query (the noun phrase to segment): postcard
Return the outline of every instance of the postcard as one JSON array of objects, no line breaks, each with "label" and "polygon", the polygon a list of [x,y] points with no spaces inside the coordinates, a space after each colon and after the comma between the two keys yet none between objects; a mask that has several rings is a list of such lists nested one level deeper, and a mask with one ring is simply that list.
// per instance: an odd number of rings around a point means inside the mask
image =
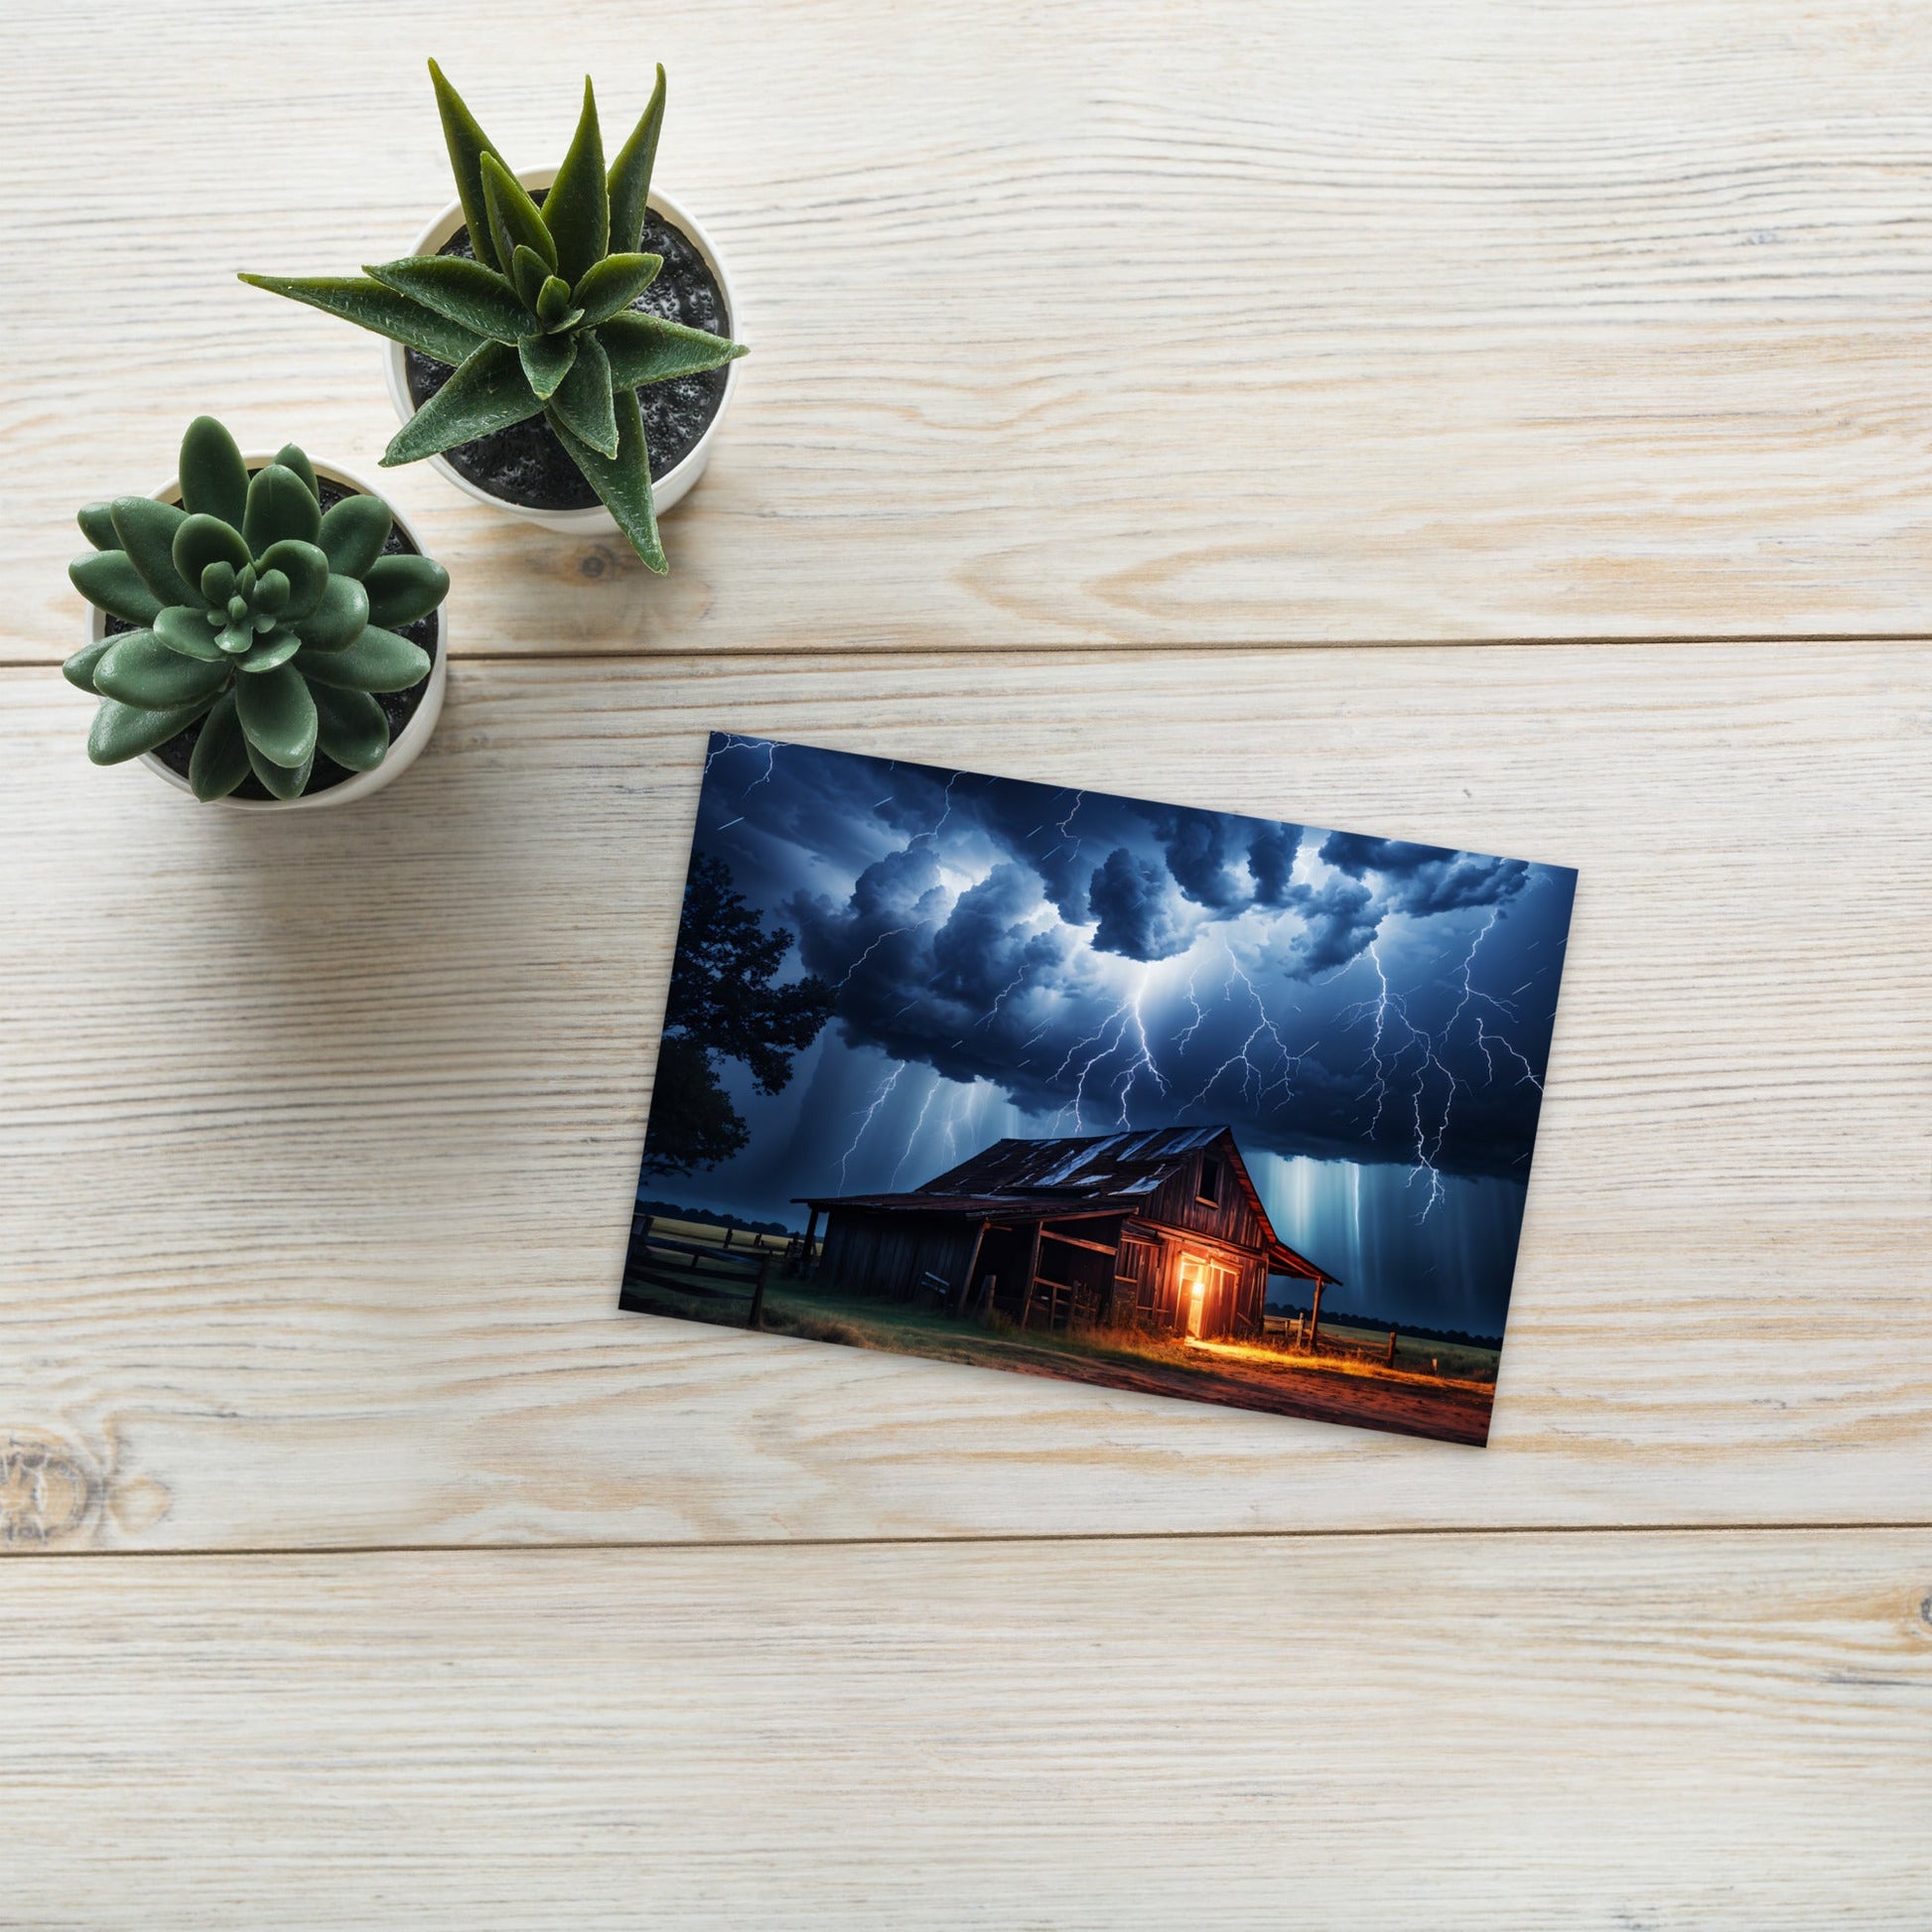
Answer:
[{"label": "postcard", "polygon": [[1474,1445],[1486,1442],[1577,882],[1564,867],[732,735],[710,739],[621,1297],[622,1309]]}]

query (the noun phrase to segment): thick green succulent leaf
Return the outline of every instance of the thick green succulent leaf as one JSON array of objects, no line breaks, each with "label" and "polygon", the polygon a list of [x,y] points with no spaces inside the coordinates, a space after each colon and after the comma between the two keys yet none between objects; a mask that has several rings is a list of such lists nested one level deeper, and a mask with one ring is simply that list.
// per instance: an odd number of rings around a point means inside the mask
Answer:
[{"label": "thick green succulent leaf", "polygon": [[240,281],[305,304],[449,363],[458,363],[475,350],[482,338],[460,324],[373,279],[360,277],[318,277],[292,278],[242,274]]},{"label": "thick green succulent leaf", "polygon": [[91,694],[97,692],[93,680],[93,670],[103,655],[124,636],[137,633],[120,633],[90,643],[65,660],[62,666],[63,676],[76,688]]},{"label": "thick green succulent leaf", "polygon": [[517,345],[522,373],[532,393],[541,400],[547,400],[569,372],[577,353],[577,340],[567,336],[531,335],[521,339]]},{"label": "thick green succulent leaf", "polygon": [[652,95],[639,121],[611,168],[609,176],[609,248],[616,253],[633,252],[639,247],[652,170],[664,113],[666,86],[664,68],[659,64]]},{"label": "thick green succulent leaf", "polygon": [[305,618],[316,609],[332,580],[328,557],[314,541],[285,539],[271,545],[260,557],[260,567],[264,574],[271,571],[280,572],[288,579],[289,591],[279,613],[284,621],[293,623]]},{"label": "thick green succulent leaf", "polygon": [[187,658],[207,663],[224,663],[227,657],[216,640],[216,630],[210,623],[207,613],[193,606],[172,606],[158,613],[153,621],[153,633],[169,649]]},{"label": "thick green succulent leaf", "polygon": [[409,640],[372,624],[349,647],[336,652],[303,651],[295,662],[295,670],[315,684],[339,689],[383,692],[408,689],[429,673],[431,661],[427,653]]},{"label": "thick green succulent leaf", "polygon": [[311,460],[299,446],[288,444],[279,451],[274,459],[276,463],[288,469],[301,478],[312,494],[320,498],[319,483]]},{"label": "thick green succulent leaf", "polygon": [[[322,596],[312,611],[296,624],[296,633],[303,644],[325,651],[341,649],[355,641],[370,621],[371,598],[363,583],[350,576],[331,575]],[[387,561],[418,561],[401,558]]]},{"label": "thick green succulent leaf", "polygon": [[550,401],[555,414],[570,430],[606,458],[615,458],[620,450],[613,381],[609,359],[596,336],[588,333],[579,338],[576,359]]},{"label": "thick green succulent leaf", "polygon": [[570,285],[562,276],[550,276],[539,291],[536,313],[537,319],[546,333],[556,334],[571,328],[583,318],[584,310],[573,301]]},{"label": "thick green succulent leaf", "polygon": [[480,164],[483,155],[496,150],[458,93],[448,81],[433,59],[428,62],[456,184],[476,257],[489,266],[501,267],[508,258],[496,256],[489,231],[487,211]]},{"label": "thick green succulent leaf", "polygon": [[417,256],[369,266],[366,272],[382,284],[454,322],[476,339],[513,344],[529,322],[524,306],[511,285],[499,274],[478,262],[452,256]]},{"label": "thick green succulent leaf", "polygon": [[481,346],[395,435],[380,462],[387,468],[424,459],[538,414],[543,402],[531,392],[515,350],[491,342]]},{"label": "thick green succulent leaf", "polygon": [[510,171],[492,154],[483,156],[481,166],[491,230],[499,262],[511,261],[517,244],[531,247],[553,271],[557,260],[556,245],[537,205]]},{"label": "thick green succulent leaf", "polygon": [[360,578],[381,554],[393,523],[392,511],[381,498],[372,494],[359,494],[338,501],[322,518],[318,541],[334,573]]},{"label": "thick green succulent leaf", "polygon": [[117,549],[90,553],[69,564],[69,579],[84,598],[108,614],[142,625],[151,624],[164,606],[147,586],[124,550]]},{"label": "thick green succulent leaf", "polygon": [[402,554],[382,557],[361,580],[367,593],[366,621],[393,630],[427,615],[443,603],[450,586],[449,572],[439,563],[424,556]]},{"label": "thick green succulent leaf", "polygon": [[287,662],[302,646],[303,640],[294,630],[276,629],[266,634],[247,651],[233,660],[237,672],[259,675]]},{"label": "thick green succulent leaf", "polygon": [[208,710],[211,701],[207,698],[168,711],[154,711],[103,698],[92,722],[87,743],[87,757],[96,764],[109,765],[140,757],[173,737]]},{"label": "thick green succulent leaf", "polygon": [[718,336],[626,309],[599,326],[597,336],[610,356],[615,386],[629,389],[715,368],[747,352],[745,346]]},{"label": "thick green succulent leaf", "polygon": [[512,259],[511,277],[519,298],[531,316],[536,315],[544,284],[552,277],[549,266],[537,252],[525,245],[518,244]]},{"label": "thick green succulent leaf", "polygon": [[174,561],[171,548],[178,530],[189,519],[181,508],[146,497],[128,496],[116,499],[110,512],[122,547],[145,584],[166,605],[203,602],[195,580],[184,580]]},{"label": "thick green succulent leaf", "polygon": [[317,500],[294,472],[272,463],[256,473],[250,481],[241,532],[254,558],[265,559],[272,548],[285,541],[294,540],[313,547],[320,528],[320,508]]},{"label": "thick green succulent leaf", "polygon": [[662,256],[648,253],[629,253],[609,256],[592,267],[577,284],[573,297],[583,310],[583,327],[595,326],[625,308],[656,280],[662,266]]},{"label": "thick green succulent leaf", "polygon": [[610,237],[610,201],[601,131],[592,81],[587,75],[580,118],[573,140],[541,208],[542,217],[556,244],[556,270],[572,285],[608,252]]},{"label": "thick green succulent leaf", "polygon": [[282,767],[263,754],[249,741],[246,745],[247,762],[270,794],[285,801],[299,797],[307,787],[313,768],[313,754],[294,768]]},{"label": "thick green succulent leaf", "polygon": [[83,534],[95,550],[110,550],[120,547],[120,541],[112,521],[110,503],[100,502],[83,506],[77,513],[76,519]]},{"label": "thick green succulent leaf", "polygon": [[619,431],[619,450],[616,459],[608,459],[573,433],[552,407],[546,417],[587,481],[591,483],[646,566],[661,575],[669,568],[658,536],[651,493],[648,452],[634,389],[619,389],[614,402]]},{"label": "thick green succulent leaf", "polygon": [[180,451],[179,476],[183,507],[190,513],[214,516],[239,528],[242,523],[249,482],[246,466],[231,434],[216,419],[204,415],[194,420],[185,433]]},{"label": "thick green succulent leaf", "polygon": [[250,769],[245,739],[239,724],[235,694],[227,692],[218,699],[206,718],[191,757],[189,782],[196,796],[205,802],[226,796],[235,789]]},{"label": "thick green succulent leaf", "polygon": [[211,697],[228,683],[229,671],[224,663],[210,662],[173,651],[150,630],[137,630],[117,637],[95,667],[94,686],[102,696],[147,710],[171,710]]},{"label": "thick green succulent leaf", "polygon": [[248,545],[237,526],[207,513],[194,513],[183,518],[173,534],[171,554],[177,574],[185,584],[195,587],[195,596],[168,600],[172,603],[201,604],[207,601],[208,594],[204,588],[204,580],[210,566],[219,564],[237,573],[251,562]]},{"label": "thick green succulent leaf", "polygon": [[293,663],[287,663],[235,682],[239,721],[251,747],[272,762],[289,769],[300,766],[312,756],[316,741],[317,721],[316,708],[304,676]]},{"label": "thick green succulent leaf", "polygon": [[318,713],[318,749],[350,771],[365,771],[380,765],[390,744],[387,718],[376,698],[362,691],[311,686]]}]

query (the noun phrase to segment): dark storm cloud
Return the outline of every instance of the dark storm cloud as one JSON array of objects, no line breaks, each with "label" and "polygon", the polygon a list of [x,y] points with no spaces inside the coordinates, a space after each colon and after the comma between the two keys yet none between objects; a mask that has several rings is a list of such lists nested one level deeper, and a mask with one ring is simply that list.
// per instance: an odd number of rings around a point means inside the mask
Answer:
[{"label": "dark storm cloud", "polygon": [[[1155,805],[1101,795],[744,740],[715,757],[700,813],[699,845],[729,863],[742,891],[798,936],[798,965],[837,989],[834,1052],[874,1049],[965,1084],[985,1080],[1048,1132],[1099,1131],[1116,1123],[1226,1122],[1254,1149],[1501,1175],[1524,1173],[1534,1128],[1574,876],[1477,855]],[[923,1105],[930,1088],[908,1080],[885,1105]]]}]

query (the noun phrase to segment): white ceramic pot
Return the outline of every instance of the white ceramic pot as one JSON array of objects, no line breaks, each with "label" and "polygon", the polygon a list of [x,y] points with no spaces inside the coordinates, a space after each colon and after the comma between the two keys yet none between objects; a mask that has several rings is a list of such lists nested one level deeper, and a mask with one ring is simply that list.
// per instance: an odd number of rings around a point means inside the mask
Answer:
[{"label": "white ceramic pot", "polygon": [[[439,455],[426,460],[449,482],[470,496],[496,509],[568,535],[607,533],[617,530],[616,521],[601,503],[584,509],[553,510],[511,502],[479,485]],[[697,483],[708,463],[712,443],[729,409],[738,382],[742,357],[726,364],[726,383],[719,407],[697,443],[680,462],[651,485],[654,510],[661,515],[677,504]],[[738,300],[718,252],[706,232],[676,202],[653,186],[647,198],[648,206],[681,230],[701,254],[724,296],[731,336],[743,340]],[[407,423],[417,408],[409,392],[404,346],[390,340],[384,344],[385,379],[399,421]],[[411,252],[418,255],[436,255],[466,221],[461,204],[453,201],[423,231]],[[517,178],[527,190],[549,189],[558,171],[554,167],[521,171]]]},{"label": "white ceramic pot", "polygon": [[[437,647],[424,696],[377,767],[348,777],[337,785],[289,800],[228,798],[204,803],[237,812],[280,813],[323,808],[352,802],[382,788],[413,763],[433,733],[443,705],[447,676],[449,631],[446,603],[437,610],[438,628]],[[382,492],[366,481],[340,466],[310,458],[317,475],[349,491],[380,496]],[[178,789],[193,795],[187,779],[163,762],[155,753],[147,753],[140,760]],[[89,605],[87,642],[97,643],[106,635],[106,614]],[[391,502],[395,523],[424,555],[428,554],[417,531]],[[179,479],[152,492],[155,500],[171,503],[180,501]],[[249,452],[243,458],[251,472],[273,461],[274,452]]]}]

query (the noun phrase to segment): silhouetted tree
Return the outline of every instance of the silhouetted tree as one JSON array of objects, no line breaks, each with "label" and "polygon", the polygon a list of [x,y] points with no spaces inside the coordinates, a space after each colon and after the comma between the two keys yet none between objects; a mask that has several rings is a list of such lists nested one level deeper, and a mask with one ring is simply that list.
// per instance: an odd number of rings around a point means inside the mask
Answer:
[{"label": "silhouetted tree", "polygon": [[719,1080],[718,1059],[738,1059],[750,1069],[759,1092],[775,1095],[788,1083],[795,1055],[813,1042],[833,1011],[835,991],[816,975],[775,986],[771,982],[794,938],[783,927],[764,932],[759,915],[734,889],[729,869],[717,858],[698,856],[687,882],[643,1162],[645,1173],[674,1174],[714,1166],[745,1148],[750,1131]]}]

